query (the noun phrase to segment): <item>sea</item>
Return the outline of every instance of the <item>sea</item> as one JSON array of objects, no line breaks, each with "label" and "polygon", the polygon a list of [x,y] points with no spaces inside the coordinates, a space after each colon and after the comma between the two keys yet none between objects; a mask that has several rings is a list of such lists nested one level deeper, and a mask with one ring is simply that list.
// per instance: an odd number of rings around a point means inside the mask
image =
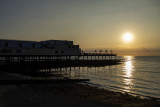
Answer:
[{"label": "sea", "polygon": [[[121,59],[122,61],[120,64],[116,65],[105,66],[97,67],[74,67],[60,68],[59,71],[57,67],[52,69],[58,72],[64,71],[64,73],[68,73],[65,75],[70,78],[81,78],[90,79],[90,82],[85,83],[87,84],[114,91],[119,92],[130,93],[128,94],[136,95],[144,97],[151,97],[160,99],[160,56],[117,56],[117,59]],[[12,74],[11,75],[18,77],[18,75]],[[24,78],[30,78],[25,76],[24,76]]]},{"label": "sea", "polygon": [[98,67],[75,67],[70,69],[72,75],[71,76],[71,77],[75,77],[86,78],[90,79],[90,80],[89,84],[94,85],[98,87],[120,92],[126,92],[135,95],[146,97],[160,98],[160,56],[118,56],[119,59],[123,59],[122,60],[121,64],[117,65],[108,66]]}]

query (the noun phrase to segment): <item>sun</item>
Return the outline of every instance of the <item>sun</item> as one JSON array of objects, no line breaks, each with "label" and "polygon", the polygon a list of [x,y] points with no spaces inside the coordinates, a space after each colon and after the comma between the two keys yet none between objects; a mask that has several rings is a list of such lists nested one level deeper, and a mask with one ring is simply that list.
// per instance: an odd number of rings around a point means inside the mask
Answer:
[{"label": "sun", "polygon": [[123,34],[122,39],[124,42],[131,42],[133,39],[133,34],[129,32],[127,32]]}]

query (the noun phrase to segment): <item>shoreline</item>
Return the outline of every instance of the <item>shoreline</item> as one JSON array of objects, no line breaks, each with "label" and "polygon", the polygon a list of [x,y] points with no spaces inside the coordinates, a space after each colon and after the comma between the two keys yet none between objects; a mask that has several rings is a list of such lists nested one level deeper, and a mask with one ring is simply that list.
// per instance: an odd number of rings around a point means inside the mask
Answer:
[{"label": "shoreline", "polygon": [[115,106],[126,107],[130,106],[134,107],[139,106],[146,107],[144,106],[152,107],[156,106],[160,106],[160,102],[154,100],[143,98],[145,99],[143,99],[138,96],[134,96],[130,95],[127,93],[116,92],[87,85],[88,84],[33,84],[29,84],[27,85],[0,85],[0,97],[1,101],[0,105],[1,107],[17,106],[21,106],[25,104],[27,105],[25,106],[37,106],[41,107],[43,106],[50,107],[48,106],[68,107],[74,105],[78,107],[103,107],[108,106],[110,107]]},{"label": "shoreline", "polygon": [[[160,101],[160,97],[154,97],[146,95],[136,93],[123,91],[124,90],[119,90],[115,88],[108,88],[98,85],[90,83],[88,84],[87,82],[87,84],[92,87],[96,87],[102,89],[112,91],[114,92],[127,93],[132,96],[139,97],[143,99],[148,99],[153,100]],[[108,87],[110,87],[109,85]],[[91,84],[92,85],[90,85],[90,84]]]},{"label": "shoreline", "polygon": [[[148,106],[149,107],[153,107],[157,106],[158,107],[160,106],[160,102],[155,100],[155,99],[142,98],[139,96],[135,96],[131,95],[128,93],[124,93],[110,90],[95,86],[92,86],[86,83],[81,82],[83,83],[78,84],[76,83],[65,83],[57,84],[59,83],[49,84],[36,84],[38,83],[32,84],[6,84],[0,85],[0,107],[8,107],[15,106],[22,107],[20,106],[26,107],[30,106],[31,107],[39,106],[40,107],[48,107],[52,106],[59,107],[69,107],[73,106],[80,107],[111,107],[115,106],[122,107],[128,107],[130,106],[135,107],[139,106],[144,107]],[[23,79],[18,76],[19,77],[16,77],[12,75],[8,75],[8,73],[2,73],[1,71],[1,79],[5,79],[6,78],[8,80],[12,79],[19,80]]]}]

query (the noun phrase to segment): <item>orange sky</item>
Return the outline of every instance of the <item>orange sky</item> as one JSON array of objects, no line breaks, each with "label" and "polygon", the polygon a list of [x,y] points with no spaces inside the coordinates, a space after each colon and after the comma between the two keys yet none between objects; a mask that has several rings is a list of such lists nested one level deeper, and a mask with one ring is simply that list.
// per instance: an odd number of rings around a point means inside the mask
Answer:
[{"label": "orange sky", "polygon": [[[36,41],[53,39],[60,40],[73,40],[77,44],[79,44],[82,49],[86,51],[88,50],[103,49],[113,49],[119,55],[153,56],[160,56],[160,42],[159,44],[160,36],[160,0],[43,0],[4,0],[0,2],[0,39],[8,39],[31,40],[38,40]],[[126,32],[130,32],[135,36],[132,42],[127,43],[122,40],[122,35]]]}]

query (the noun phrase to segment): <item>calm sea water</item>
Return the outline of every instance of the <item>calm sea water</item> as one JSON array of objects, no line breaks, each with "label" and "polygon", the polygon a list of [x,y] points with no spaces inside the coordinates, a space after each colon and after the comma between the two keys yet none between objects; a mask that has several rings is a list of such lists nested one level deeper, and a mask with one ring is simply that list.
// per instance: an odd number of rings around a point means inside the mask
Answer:
[{"label": "calm sea water", "polygon": [[[100,67],[81,67],[63,68],[59,69],[60,72],[61,71],[67,72],[68,76],[75,78],[86,78],[90,79],[90,83],[88,84],[93,84],[99,87],[104,88],[111,90],[116,91],[126,92],[144,96],[148,96],[153,97],[160,98],[160,55],[159,57],[155,56],[126,56],[122,57],[118,57],[125,60],[122,63],[122,64],[110,66]],[[53,68],[53,71],[58,71],[58,70]],[[27,77],[23,76],[25,77],[23,78],[29,78]]]},{"label": "calm sea water", "polygon": [[82,67],[80,68],[78,67],[70,69],[72,73],[71,74],[73,75],[70,76],[75,77],[88,78],[91,80],[90,83],[95,84],[100,87],[106,88],[112,90],[127,92],[136,94],[140,95],[149,96],[153,97],[160,98],[160,57],[154,56],[126,56],[122,57],[118,57],[124,59],[124,62],[121,63],[123,64],[110,66],[100,67]]}]

